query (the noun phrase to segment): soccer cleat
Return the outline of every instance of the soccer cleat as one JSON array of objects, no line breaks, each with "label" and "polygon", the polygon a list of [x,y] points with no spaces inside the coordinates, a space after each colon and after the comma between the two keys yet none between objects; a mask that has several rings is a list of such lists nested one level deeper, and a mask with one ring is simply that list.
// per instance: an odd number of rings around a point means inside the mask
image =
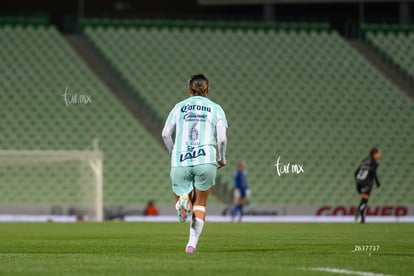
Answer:
[{"label": "soccer cleat", "polygon": [[357,209],[355,213],[355,222],[358,222],[360,214],[359,210]]},{"label": "soccer cleat", "polygon": [[196,253],[196,249],[194,247],[190,246],[189,245],[186,249],[186,253]]},{"label": "soccer cleat", "polygon": [[363,215],[362,214],[360,223],[363,224],[365,223],[365,215]]},{"label": "soccer cleat", "polygon": [[189,215],[190,211],[190,209],[188,201],[188,195],[184,194],[179,198],[179,199],[176,204],[177,215],[179,219],[180,222],[185,222],[187,219]]},{"label": "soccer cleat", "polygon": [[360,223],[363,224],[365,223],[365,212],[361,212],[360,215],[361,219]]}]

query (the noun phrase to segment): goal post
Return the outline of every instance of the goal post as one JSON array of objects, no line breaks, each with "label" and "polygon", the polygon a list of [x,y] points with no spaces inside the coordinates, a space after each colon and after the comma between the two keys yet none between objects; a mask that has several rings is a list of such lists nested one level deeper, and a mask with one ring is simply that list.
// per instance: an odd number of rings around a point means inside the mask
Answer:
[{"label": "goal post", "polygon": [[75,216],[79,219],[86,219],[90,221],[103,221],[103,154],[97,147],[96,141],[94,150],[0,150],[0,215],[14,215],[37,216],[41,215],[66,216]]}]

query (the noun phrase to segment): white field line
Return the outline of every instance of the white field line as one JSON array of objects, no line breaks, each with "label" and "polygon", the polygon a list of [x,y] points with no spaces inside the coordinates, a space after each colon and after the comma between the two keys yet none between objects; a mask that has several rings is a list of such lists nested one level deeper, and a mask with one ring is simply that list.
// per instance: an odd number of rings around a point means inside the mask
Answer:
[{"label": "white field line", "polygon": [[[243,216],[243,222],[250,223],[355,223],[353,216],[336,217],[330,216]],[[22,221],[35,222],[43,222],[47,221],[62,222],[76,222],[76,216],[65,216],[43,215],[14,215],[0,214],[0,222],[18,222]],[[176,215],[168,215],[166,216],[156,216],[152,217],[138,216],[128,216],[124,217],[124,221],[129,222],[177,222],[178,220]],[[414,216],[408,216],[406,217],[373,217],[369,218],[368,223],[414,223]],[[230,216],[208,215],[206,220],[209,222],[231,222]]]},{"label": "white field line", "polygon": [[[354,223],[354,216],[285,216],[244,216],[242,221],[245,222],[256,223],[254,222],[285,223],[290,223],[297,222],[302,223],[306,222],[311,223]],[[394,223],[392,222],[410,223],[414,222],[414,216],[401,217],[387,216],[379,217],[370,217],[367,219],[367,223]],[[127,216],[123,219],[126,221],[148,221],[155,222],[159,221],[164,222],[174,222],[178,221],[176,214],[175,216],[170,216],[145,217],[143,216]],[[231,216],[208,215],[205,221],[212,222],[231,222]]]},{"label": "white field line", "polygon": [[356,271],[345,269],[337,268],[317,267],[303,267],[299,269],[301,269],[305,270],[318,271],[334,273],[339,274],[353,275],[362,276],[391,276],[393,275],[377,273],[372,272]]}]

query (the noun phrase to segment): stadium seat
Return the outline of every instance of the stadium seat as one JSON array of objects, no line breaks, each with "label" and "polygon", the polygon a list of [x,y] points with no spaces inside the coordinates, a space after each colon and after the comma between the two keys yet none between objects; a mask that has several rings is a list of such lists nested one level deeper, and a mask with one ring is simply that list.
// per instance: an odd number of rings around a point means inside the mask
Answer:
[{"label": "stadium seat", "polygon": [[[191,74],[201,72],[209,76],[211,87],[210,97],[224,107],[229,121],[228,166],[219,171],[231,187],[232,174],[238,160],[246,160],[254,204],[286,204],[290,205],[341,204],[355,203],[356,196],[353,179],[353,173],[360,160],[372,145],[380,146],[385,156],[378,172],[385,191],[376,191],[373,199],[375,204],[414,204],[414,190],[412,186],[414,159],[406,154],[414,151],[413,101],[380,74],[337,34],[321,26],[313,29],[298,25],[273,27],[250,24],[240,25],[228,23],[156,21],[88,20],[84,32],[104,56],[157,114],[162,122],[175,103],[187,97],[186,82]],[[163,148],[125,109],[73,51],[57,31],[43,23],[21,24],[8,20],[0,24],[0,51],[2,76],[0,86],[2,105],[0,112],[3,119],[1,149],[89,149],[93,139],[98,137],[105,156],[104,191],[106,205],[145,204],[148,199],[156,199],[158,204],[170,204],[171,196],[168,171],[169,165],[168,156]],[[2,190],[0,198],[1,203],[41,202],[49,198],[59,203],[79,200],[77,193],[69,187],[76,180],[69,167],[56,165],[39,171],[0,166],[0,170],[8,170],[8,181],[16,183],[14,189]],[[414,77],[414,67],[411,48],[414,43],[412,31],[390,32],[386,29],[367,33],[367,39],[385,55],[410,76]],[[62,96],[67,86],[75,90],[92,95],[93,103],[66,107]],[[282,162],[302,163],[305,171],[303,174],[278,176],[274,164],[280,155]],[[52,197],[53,183],[44,178],[46,170],[64,170],[61,184],[68,191]],[[217,204],[218,200],[212,196],[210,204]],[[28,189],[34,197],[23,196]],[[25,176],[33,181],[24,182]]]},{"label": "stadium seat", "polygon": [[[117,27],[108,21],[103,24],[85,24],[84,33],[119,72],[125,78],[156,112],[159,118],[164,120],[174,104],[187,96],[186,81],[191,74],[201,72],[209,76],[211,87],[210,97],[221,105],[227,113],[229,124],[229,141],[228,152],[229,166],[219,171],[220,175],[231,175],[238,160],[245,160],[248,166],[250,183],[254,196],[254,202],[262,204],[354,204],[356,195],[353,178],[353,173],[360,160],[373,145],[379,146],[384,152],[383,168],[379,168],[379,175],[387,191],[411,184],[406,180],[414,177],[412,170],[403,170],[410,164],[399,159],[414,149],[409,137],[414,137],[413,121],[405,118],[414,118],[414,102],[381,75],[336,33],[325,29],[287,28],[239,27],[231,25],[189,24],[171,22],[170,27],[150,21],[140,24]],[[277,176],[274,164],[279,155],[284,162],[302,163],[306,172],[299,175]],[[400,197],[387,197],[386,193],[378,192],[377,203],[399,203]],[[414,199],[412,195],[404,197],[405,203],[413,203]],[[387,172],[398,169],[400,173],[395,175]],[[410,40],[403,45],[413,45]]]},{"label": "stadium seat", "polygon": [[[0,140],[1,149],[26,150],[30,149],[75,150],[90,149],[94,138],[98,138],[104,155],[104,202],[108,205],[145,204],[149,196],[161,203],[170,203],[171,197],[168,172],[169,164],[168,155],[164,149],[132,116],[116,99],[97,77],[93,74],[54,28],[43,24],[26,26],[18,25],[0,25],[1,59],[0,70],[6,73],[1,76],[0,86],[2,107],[0,109],[5,138]],[[78,181],[72,172],[73,168],[62,165],[46,168],[42,171],[16,167],[10,168],[0,165],[0,174],[8,171],[6,182],[15,184],[2,187],[0,203],[45,203],[51,191],[57,190],[51,181],[44,178],[45,172],[52,169],[62,171],[61,185],[71,190],[54,194],[49,203],[75,202],[79,200],[76,189],[71,183]],[[67,86],[74,93],[86,93],[92,96],[92,104],[66,106],[63,95]],[[27,190],[31,192],[32,197],[27,197]],[[160,173],[161,169],[168,173]]]},{"label": "stadium seat", "polygon": [[390,25],[374,26],[376,25],[364,25],[363,28],[367,41],[371,43],[376,48],[387,58],[391,61],[402,71],[409,76],[414,79],[414,53],[412,49],[414,42],[414,27],[408,25],[405,27]]}]

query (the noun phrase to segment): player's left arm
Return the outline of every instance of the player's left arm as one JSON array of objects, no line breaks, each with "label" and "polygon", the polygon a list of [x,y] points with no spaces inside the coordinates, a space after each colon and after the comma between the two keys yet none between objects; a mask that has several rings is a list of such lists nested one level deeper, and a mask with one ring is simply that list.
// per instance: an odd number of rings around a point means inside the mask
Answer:
[{"label": "player's left arm", "polygon": [[172,136],[175,128],[175,124],[171,123],[166,123],[162,131],[162,137],[165,145],[170,155],[172,151],[173,150],[174,144]]},{"label": "player's left arm", "polygon": [[174,146],[174,142],[172,136],[175,129],[175,107],[170,113],[169,115],[162,131],[162,137],[165,145],[169,153],[170,154],[171,154]]},{"label": "player's left arm", "polygon": [[373,169],[373,173],[374,179],[376,183],[377,187],[380,187],[381,185],[376,172],[376,168],[374,171]]}]

